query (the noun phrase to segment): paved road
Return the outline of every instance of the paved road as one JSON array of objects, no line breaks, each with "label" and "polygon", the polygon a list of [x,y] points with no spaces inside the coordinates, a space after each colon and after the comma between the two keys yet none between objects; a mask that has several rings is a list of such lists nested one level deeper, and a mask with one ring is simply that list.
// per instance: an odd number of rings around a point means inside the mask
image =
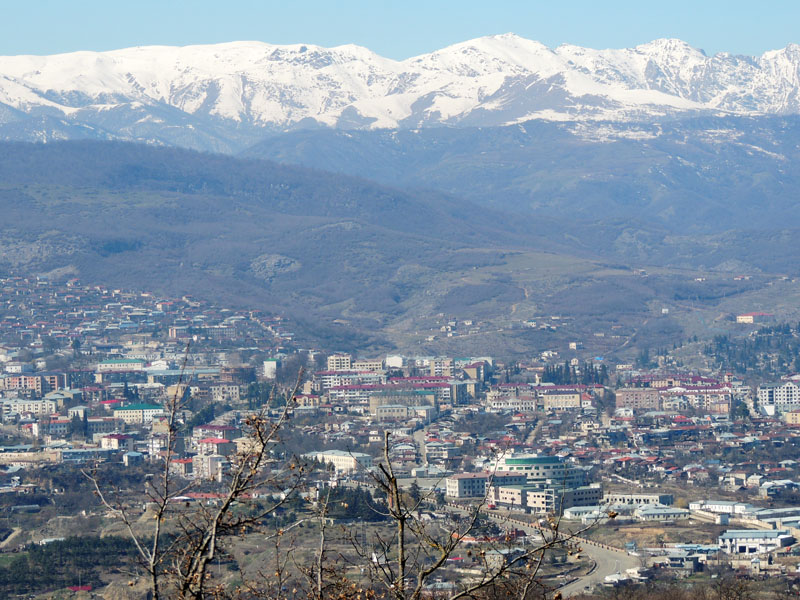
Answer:
[{"label": "paved road", "polygon": [[[619,572],[623,572],[627,569],[639,566],[639,557],[628,555],[625,551],[604,546],[599,546],[593,543],[586,543],[588,540],[576,540],[580,545],[582,554],[594,561],[595,567],[590,573],[561,588],[561,592],[564,598],[584,592],[586,587],[594,587],[603,583],[605,577]],[[510,524],[529,533],[540,534],[537,528],[523,522],[518,522],[512,518]],[[466,509],[449,503],[448,509],[466,513]],[[499,520],[507,521],[506,517],[490,514],[490,516]]]},{"label": "paved road", "polygon": [[[639,557],[631,556],[621,550],[602,547],[581,541],[582,554],[594,561],[595,567],[589,574],[561,588],[561,592],[564,598],[584,592],[586,587],[593,587],[602,583],[606,576],[619,572],[623,572],[627,569],[639,566]],[[538,530],[534,527],[513,522],[512,524],[528,533],[537,533]]]},{"label": "paved road", "polygon": [[611,550],[588,544],[582,544],[583,554],[589,557],[595,561],[596,567],[590,574],[566,586],[561,589],[562,595],[566,598],[583,592],[586,586],[592,587],[602,584],[605,577],[618,571],[623,572],[627,569],[635,567],[639,565],[638,557],[631,556],[621,550]]},{"label": "paved road", "polygon": [[412,437],[414,441],[417,445],[419,449],[421,459],[419,463],[423,465],[427,464],[426,456],[425,443],[426,430],[423,426],[423,428],[418,430],[413,433]]}]

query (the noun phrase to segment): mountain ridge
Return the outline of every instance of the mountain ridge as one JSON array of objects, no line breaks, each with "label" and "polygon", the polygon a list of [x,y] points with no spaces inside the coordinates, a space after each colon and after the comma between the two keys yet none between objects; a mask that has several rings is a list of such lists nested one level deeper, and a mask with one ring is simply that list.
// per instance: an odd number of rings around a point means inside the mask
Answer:
[{"label": "mountain ridge", "polygon": [[[599,323],[633,333],[660,307],[691,302],[692,315],[700,300],[716,312],[748,310],[754,300],[743,297],[779,275],[797,275],[797,232],[790,217],[781,228],[681,235],[662,229],[633,201],[633,216],[610,223],[594,210],[590,219],[513,215],[434,191],[397,189],[358,178],[265,161],[120,142],[70,141],[46,144],[0,142],[0,207],[5,218],[0,239],[0,272],[61,278],[74,277],[106,286],[149,290],[167,297],[186,294],[239,307],[253,307],[290,316],[303,343],[374,352],[394,349],[437,354],[456,343],[472,352],[535,352],[598,331]],[[484,323],[479,335],[435,340],[439,313]],[[546,315],[565,315],[573,318],[568,330],[552,333],[520,326],[523,321]],[[646,335],[662,336],[665,327],[674,333],[678,322],[655,318]],[[603,338],[598,349],[604,356],[624,342]],[[492,132],[489,142],[510,140],[508,130]],[[731,273],[747,273],[753,281],[734,282]],[[717,308],[717,302],[730,302],[729,309]]]},{"label": "mountain ridge", "polygon": [[590,249],[570,253],[570,241],[550,235],[554,224],[512,217],[433,192],[397,190],[357,178],[256,160],[120,142],[71,141],[46,144],[0,142],[0,207],[5,217],[0,238],[0,273],[68,277],[125,288],[150,290],[167,296],[187,294],[237,307],[254,307],[292,316],[304,340],[327,338],[333,347],[348,347],[356,341],[387,348],[395,326],[401,327],[403,340],[419,318],[427,319],[449,306],[479,305],[474,314],[495,314],[509,304],[525,298],[508,265],[523,260],[540,270],[546,263],[594,266]]},{"label": "mountain ridge", "polygon": [[599,123],[588,129],[577,123],[557,123],[538,120],[512,126],[484,128],[434,128],[400,131],[297,131],[270,137],[247,150],[243,155],[369,178],[383,184],[405,188],[424,187],[503,211],[577,222],[626,223],[644,228],[645,222],[665,229],[676,235],[718,233],[733,229],[773,230],[791,222],[798,209],[797,194],[800,184],[795,166],[800,159],[797,144],[800,116],[782,117],[713,117],[629,124]]},{"label": "mountain ridge", "polygon": [[470,40],[401,61],[385,58],[363,47],[350,44],[329,48],[308,44],[274,45],[257,41],[180,47],[146,46],[103,52],[79,52],[46,56],[0,57],[0,139],[37,141],[82,138],[133,140],[216,151],[238,151],[271,132],[311,128],[363,129],[409,129],[438,126],[498,126],[534,119],[582,121],[612,120],[625,121],[698,114],[721,115],[800,114],[800,46],[794,44],[753,57],[721,53],[710,56],[678,39],[659,39],[633,48],[597,50],[565,44],[553,48],[509,33]]}]

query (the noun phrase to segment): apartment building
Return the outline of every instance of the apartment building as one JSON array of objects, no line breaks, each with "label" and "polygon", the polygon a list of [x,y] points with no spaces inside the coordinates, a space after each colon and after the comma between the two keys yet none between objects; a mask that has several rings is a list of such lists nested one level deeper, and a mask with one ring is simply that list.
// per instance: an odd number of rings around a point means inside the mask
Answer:
[{"label": "apartment building", "polygon": [[240,402],[243,394],[243,386],[236,384],[219,384],[217,385],[212,385],[210,389],[211,389],[212,400],[217,403],[224,403],[229,402],[235,404]]},{"label": "apartment building", "polygon": [[52,400],[3,399],[2,404],[3,417],[15,414],[31,414],[37,416],[53,414],[57,412],[57,403]]},{"label": "apartment building", "polygon": [[429,373],[433,376],[442,376],[451,377],[453,374],[453,358],[435,358],[430,360],[429,365]]},{"label": "apartment building", "polygon": [[658,389],[634,387],[635,388],[624,388],[616,390],[616,408],[627,408],[635,410],[642,410],[646,411],[659,410],[662,408],[660,395]]},{"label": "apartment building", "polygon": [[67,388],[67,375],[64,373],[39,373],[35,374],[17,374],[0,377],[0,390],[22,390],[29,391],[37,396],[41,396],[49,392]]},{"label": "apartment building", "polygon": [[340,354],[333,354],[327,358],[327,371],[348,371],[352,369],[352,359],[351,355],[339,353]]},{"label": "apartment building", "polygon": [[519,474],[508,472],[481,472],[479,473],[463,473],[454,475],[447,478],[445,482],[446,486],[446,496],[458,499],[479,497],[483,497],[486,493],[490,484],[497,486],[505,486],[524,485],[528,478],[523,474]]},{"label": "apartment building", "polygon": [[145,404],[132,404],[125,407],[114,409],[114,417],[120,419],[127,424],[140,424],[151,423],[155,417],[165,414],[161,406]]},{"label": "apartment building", "polygon": [[337,474],[350,473],[364,469],[369,469],[373,467],[373,460],[371,456],[367,454],[356,452],[349,452],[337,450],[330,450],[326,451],[313,452],[306,455],[309,458],[333,466]]},{"label": "apartment building", "polygon": [[347,386],[372,385],[380,385],[385,384],[385,376],[384,372],[343,370],[335,371],[330,370],[315,373],[314,378],[314,384],[315,388],[322,392],[335,388]]},{"label": "apartment building", "polygon": [[757,402],[760,409],[765,409],[768,407],[773,407],[775,411],[783,413],[800,410],[800,384],[794,381],[786,381],[787,382],[761,384],[757,389]]},{"label": "apartment building", "polygon": [[360,359],[352,363],[353,370],[359,371],[363,371],[382,372],[384,369],[384,365],[382,359]]}]

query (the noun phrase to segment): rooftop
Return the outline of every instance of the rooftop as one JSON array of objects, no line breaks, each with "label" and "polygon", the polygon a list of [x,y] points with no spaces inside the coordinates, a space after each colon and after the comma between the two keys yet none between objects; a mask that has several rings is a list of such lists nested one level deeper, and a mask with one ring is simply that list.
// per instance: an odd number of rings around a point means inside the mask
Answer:
[{"label": "rooftop", "polygon": [[720,537],[721,540],[726,539],[774,539],[789,535],[788,531],[784,530],[726,530]]}]

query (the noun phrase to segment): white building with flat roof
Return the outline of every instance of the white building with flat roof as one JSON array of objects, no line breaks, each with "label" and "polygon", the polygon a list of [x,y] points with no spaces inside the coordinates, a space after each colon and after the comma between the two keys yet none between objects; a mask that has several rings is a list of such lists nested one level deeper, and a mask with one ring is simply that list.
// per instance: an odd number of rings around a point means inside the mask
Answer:
[{"label": "white building with flat roof", "polygon": [[755,507],[746,503],[722,500],[703,500],[689,503],[689,510],[701,510],[717,514],[740,515],[750,511]]},{"label": "white building with flat roof", "polygon": [[348,354],[338,353],[327,357],[327,371],[349,371],[352,367],[352,357]]},{"label": "white building with flat roof", "polygon": [[719,538],[719,549],[728,554],[741,555],[769,553],[779,548],[788,546],[795,542],[795,538],[785,530],[727,530]]},{"label": "white building with flat roof", "polygon": [[762,413],[770,414],[770,410],[784,413],[800,409],[800,385],[794,381],[788,381],[779,383],[766,383],[759,386],[757,390],[757,404]]},{"label": "white building with flat roof", "polygon": [[276,378],[278,363],[278,359],[267,359],[263,361],[263,375],[265,379],[271,380]]},{"label": "white building with flat roof", "polygon": [[363,469],[369,469],[373,467],[373,460],[371,456],[365,453],[353,452],[349,452],[337,450],[322,451],[309,453],[306,456],[319,462],[332,465],[338,474],[345,473],[351,473]]},{"label": "white building with flat roof", "polygon": [[507,472],[481,472],[477,473],[462,473],[450,476],[445,480],[446,488],[446,496],[457,499],[481,497],[486,495],[490,483],[497,486],[510,485],[524,485],[527,481],[527,475]]},{"label": "white building with flat roof", "polygon": [[606,492],[603,497],[603,504],[616,504],[640,506],[647,505],[656,505],[669,506],[673,504],[674,498],[672,494],[635,494],[612,492]]},{"label": "white building with flat roof", "polygon": [[2,411],[4,416],[15,414],[20,414],[29,413],[37,416],[53,414],[57,412],[57,405],[55,401],[51,400],[39,400],[19,399],[14,398],[10,399],[4,399],[2,405]]},{"label": "white building with flat roof", "polygon": [[634,512],[634,517],[641,521],[671,521],[689,518],[690,511],[670,506],[656,505],[643,505],[638,507]]}]

